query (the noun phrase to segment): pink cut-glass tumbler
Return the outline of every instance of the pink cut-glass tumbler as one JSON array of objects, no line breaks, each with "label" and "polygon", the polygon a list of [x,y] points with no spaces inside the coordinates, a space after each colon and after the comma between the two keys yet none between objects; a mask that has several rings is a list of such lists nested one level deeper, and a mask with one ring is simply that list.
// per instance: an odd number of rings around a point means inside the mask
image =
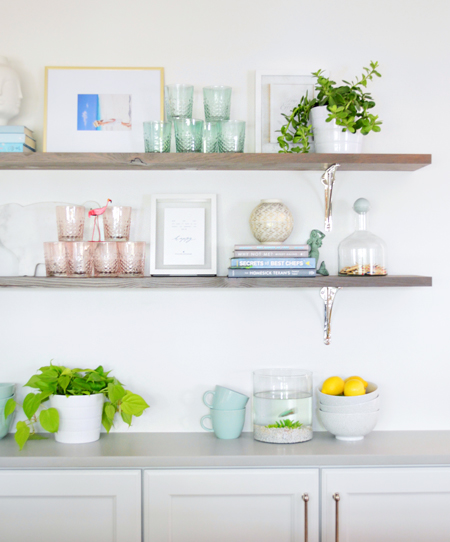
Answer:
[{"label": "pink cut-glass tumbler", "polygon": [[96,277],[116,277],[118,273],[118,251],[116,242],[97,242],[94,253],[94,273]]},{"label": "pink cut-glass tumbler", "polygon": [[55,276],[67,277],[67,262],[66,251],[64,242],[44,242],[44,250],[46,274],[48,277]]},{"label": "pink cut-glass tumbler", "polygon": [[84,228],[85,214],[85,210],[84,206],[56,206],[57,228],[59,241],[83,241]]},{"label": "pink cut-glass tumbler", "polygon": [[92,242],[65,242],[68,265],[68,276],[71,277],[81,277],[79,278],[91,277],[93,273],[93,255],[94,247],[96,243]]},{"label": "pink cut-glass tumbler", "polygon": [[132,207],[127,207],[113,206],[107,208],[102,216],[103,216],[104,233],[105,241],[129,241],[131,218]]},{"label": "pink cut-glass tumbler", "polygon": [[124,243],[118,243],[119,259],[119,277],[139,277],[144,276],[145,260],[145,250],[146,242],[126,242]]}]

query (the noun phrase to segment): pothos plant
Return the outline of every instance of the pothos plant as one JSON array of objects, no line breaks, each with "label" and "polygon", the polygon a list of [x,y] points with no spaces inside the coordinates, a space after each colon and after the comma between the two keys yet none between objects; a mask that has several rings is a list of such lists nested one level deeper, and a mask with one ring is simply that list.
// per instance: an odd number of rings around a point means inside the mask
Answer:
[{"label": "pothos plant", "polygon": [[[326,122],[335,121],[337,125],[342,127],[342,131],[348,131],[352,133],[359,131],[366,136],[370,131],[379,132],[381,123],[378,118],[369,111],[375,107],[375,103],[369,93],[365,92],[368,82],[373,80],[373,76],[382,77],[377,70],[379,63],[370,61],[370,68],[365,67],[362,76],[354,82],[343,81],[344,85],[336,86],[336,82],[323,76],[323,70],[311,73],[317,79],[315,89],[318,95],[310,100],[307,93],[301,98],[299,103],[289,115],[282,114],[288,122],[281,127],[281,136],[277,137],[280,148],[279,153],[308,153],[310,149],[310,139],[313,135],[312,127],[309,118],[311,109],[315,107],[326,106],[329,113]],[[299,145],[291,147],[291,143]]]},{"label": "pothos plant", "polygon": [[[37,440],[47,438],[36,432],[35,425],[38,420],[43,429],[52,433],[57,432],[59,427],[59,414],[56,408],[42,408],[52,395],[78,396],[96,394],[103,394],[105,398],[102,415],[102,424],[108,433],[113,425],[115,415],[119,413],[123,421],[131,426],[133,416],[139,417],[149,406],[142,397],[124,388],[123,384],[113,377],[108,376],[111,371],[105,372],[102,366],[93,369],[69,368],[62,366],[58,366],[50,364],[39,369],[40,373],[32,376],[25,386],[39,390],[35,393],[31,392],[25,397],[22,407],[27,420],[18,422],[16,426],[15,439],[21,450],[28,440]],[[5,406],[5,418],[15,411],[16,405],[15,399],[9,399]]]}]

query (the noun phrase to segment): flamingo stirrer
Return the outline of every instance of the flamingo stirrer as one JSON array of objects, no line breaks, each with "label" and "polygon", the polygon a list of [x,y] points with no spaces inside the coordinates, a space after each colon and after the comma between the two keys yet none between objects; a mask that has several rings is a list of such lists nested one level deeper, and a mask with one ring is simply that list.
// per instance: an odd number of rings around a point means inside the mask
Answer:
[{"label": "flamingo stirrer", "polygon": [[92,238],[92,242],[94,239],[95,229],[97,228],[99,238],[99,242],[101,240],[101,236],[100,231],[98,217],[103,214],[108,206],[109,203],[113,203],[111,199],[108,199],[106,204],[104,207],[95,209],[91,209],[88,214],[89,217],[94,216],[94,224]]}]

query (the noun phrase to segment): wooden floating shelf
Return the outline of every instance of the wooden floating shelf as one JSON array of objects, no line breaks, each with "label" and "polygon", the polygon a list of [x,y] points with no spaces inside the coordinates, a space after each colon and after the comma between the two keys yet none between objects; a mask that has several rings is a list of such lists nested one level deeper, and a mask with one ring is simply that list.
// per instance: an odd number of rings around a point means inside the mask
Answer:
[{"label": "wooden floating shelf", "polygon": [[240,278],[214,277],[161,277],[123,278],[82,278],[28,277],[0,277],[0,287],[39,288],[92,288],[96,289],[111,288],[296,288],[355,287],[361,288],[374,287],[432,287],[432,277],[399,275],[395,276],[388,275],[384,277],[345,277],[335,276],[308,278]]},{"label": "wooden floating shelf", "polygon": [[323,171],[332,164],[340,163],[339,171],[414,171],[431,164],[431,154],[288,154],[266,153],[216,153],[212,154],[192,153],[32,153],[28,154],[16,153],[0,153],[0,170],[222,170],[229,171],[234,170],[301,171],[312,170]]}]

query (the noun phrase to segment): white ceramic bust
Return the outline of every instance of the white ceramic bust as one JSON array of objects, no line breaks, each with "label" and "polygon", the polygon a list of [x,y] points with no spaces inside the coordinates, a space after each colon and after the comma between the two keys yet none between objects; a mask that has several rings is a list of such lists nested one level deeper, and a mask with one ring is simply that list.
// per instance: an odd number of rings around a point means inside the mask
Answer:
[{"label": "white ceramic bust", "polygon": [[22,97],[20,82],[18,75],[8,64],[6,58],[0,56],[0,126],[7,125],[9,120],[19,114]]}]

